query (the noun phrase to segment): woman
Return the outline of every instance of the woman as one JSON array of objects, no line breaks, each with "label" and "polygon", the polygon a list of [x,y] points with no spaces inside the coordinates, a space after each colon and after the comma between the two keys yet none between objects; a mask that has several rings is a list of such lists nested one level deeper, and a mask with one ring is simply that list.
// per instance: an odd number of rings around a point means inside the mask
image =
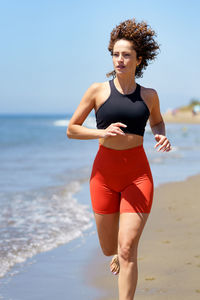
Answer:
[{"label": "woman", "polygon": [[[103,253],[108,256],[114,255],[110,265],[111,270],[114,274],[118,274],[119,300],[132,300],[135,292],[138,274],[137,263],[137,252],[139,240],[151,209],[153,197],[153,180],[149,164],[143,146],[143,136],[148,118],[156,143],[155,147],[159,151],[171,151],[171,145],[165,134],[165,126],[160,111],[158,94],[154,89],[142,87],[134,81],[136,77],[142,77],[142,71],[147,67],[148,63],[156,57],[159,46],[154,40],[155,32],[144,22],[137,22],[134,18],[121,23],[112,30],[108,49],[112,55],[114,71],[106,75],[113,75],[113,79],[105,82],[92,84],[86,92],[70,121],[67,131],[68,138],[83,139],[99,139],[99,149],[94,161],[90,179],[90,190],[93,209],[100,243]],[[85,128],[82,124],[92,109],[95,109],[97,124],[97,129]]]}]

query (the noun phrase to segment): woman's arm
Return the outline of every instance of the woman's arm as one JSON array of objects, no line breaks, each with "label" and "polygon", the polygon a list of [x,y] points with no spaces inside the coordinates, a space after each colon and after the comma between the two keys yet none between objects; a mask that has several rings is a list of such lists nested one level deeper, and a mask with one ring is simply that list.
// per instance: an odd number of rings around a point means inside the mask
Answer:
[{"label": "woman's arm", "polygon": [[167,152],[171,150],[171,146],[169,141],[166,136],[165,124],[162,117],[160,110],[160,106],[159,99],[157,92],[154,90],[152,90],[152,107],[149,120],[151,129],[157,142],[157,143],[155,146],[156,149],[160,144],[161,147],[157,150],[160,151],[167,151]]},{"label": "woman's arm", "polygon": [[104,129],[92,129],[82,126],[83,123],[91,111],[95,106],[95,102],[96,96],[100,89],[100,84],[98,83],[93,83],[88,89],[85,93],[79,105],[73,115],[69,123],[66,133],[68,137],[68,138],[79,139],[93,139],[104,138],[108,136],[114,136],[118,134],[124,134],[120,127],[126,127],[125,125],[121,123],[117,123],[111,124],[108,128]]}]

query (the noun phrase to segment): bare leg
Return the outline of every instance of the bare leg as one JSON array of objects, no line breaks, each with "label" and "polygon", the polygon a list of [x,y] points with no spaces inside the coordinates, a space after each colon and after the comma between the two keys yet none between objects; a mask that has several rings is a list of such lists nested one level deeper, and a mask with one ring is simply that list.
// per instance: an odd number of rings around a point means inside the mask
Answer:
[{"label": "bare leg", "polygon": [[117,254],[118,245],[118,241],[119,221],[119,213],[109,214],[100,214],[94,213],[96,224],[99,240],[104,255],[109,256]]},{"label": "bare leg", "polygon": [[118,253],[120,265],[120,270],[118,282],[119,294],[119,300],[133,300],[136,288],[138,276],[137,255],[138,246],[139,240],[146,222],[149,214],[127,213],[122,213],[120,217],[119,237],[118,244]]}]

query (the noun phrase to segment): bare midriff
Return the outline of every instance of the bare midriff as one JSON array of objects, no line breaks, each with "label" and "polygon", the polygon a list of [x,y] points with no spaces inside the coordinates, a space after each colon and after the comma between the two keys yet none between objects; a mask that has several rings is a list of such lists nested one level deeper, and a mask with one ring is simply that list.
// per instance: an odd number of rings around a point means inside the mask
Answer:
[{"label": "bare midriff", "polygon": [[111,137],[101,138],[99,139],[99,143],[108,148],[119,150],[123,150],[139,146],[143,144],[143,137],[138,135],[132,134],[124,134],[126,135],[109,136]]}]

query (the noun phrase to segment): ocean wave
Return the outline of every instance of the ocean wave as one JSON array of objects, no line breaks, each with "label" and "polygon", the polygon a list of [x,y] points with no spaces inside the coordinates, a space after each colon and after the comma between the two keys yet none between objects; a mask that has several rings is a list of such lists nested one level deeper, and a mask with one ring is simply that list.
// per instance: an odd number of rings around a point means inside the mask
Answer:
[{"label": "ocean wave", "polygon": [[[89,128],[96,128],[96,121],[95,117],[90,116],[84,121],[83,125]],[[55,126],[62,127],[67,127],[69,125],[70,119],[65,119],[67,120],[57,120],[53,122],[54,127]]]},{"label": "ocean wave", "polygon": [[52,194],[40,194],[36,193],[32,199],[30,194],[18,194],[8,201],[6,206],[5,202],[1,204],[1,222],[4,226],[0,230],[1,235],[0,248],[0,277],[3,277],[15,264],[24,262],[25,261],[38,253],[48,251],[58,246],[66,243],[82,235],[84,231],[91,227],[93,216],[88,206],[80,204],[75,197],[75,194],[81,189],[81,185],[78,181],[74,181],[61,191],[56,191]]}]

